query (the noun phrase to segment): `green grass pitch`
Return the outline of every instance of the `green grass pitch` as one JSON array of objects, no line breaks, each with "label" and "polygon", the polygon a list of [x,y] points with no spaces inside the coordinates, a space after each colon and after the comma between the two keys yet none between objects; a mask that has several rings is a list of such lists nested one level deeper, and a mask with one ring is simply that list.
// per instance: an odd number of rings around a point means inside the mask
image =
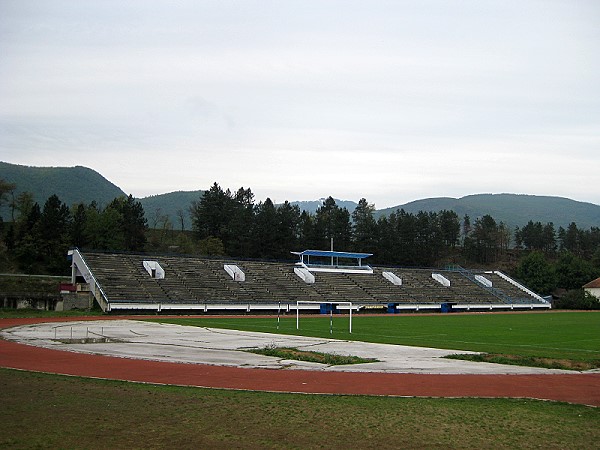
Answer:
[{"label": "green grass pitch", "polygon": [[305,316],[300,318],[300,329],[296,331],[296,316],[281,317],[278,330],[276,317],[268,318],[245,317],[231,318],[204,317],[200,318],[152,319],[157,321],[188,325],[319,337],[405,345],[496,353],[594,362],[600,360],[600,313],[590,312],[546,312],[542,313],[521,313],[505,314],[499,313],[465,314],[353,316],[352,335],[348,331],[348,315],[333,315],[333,333],[330,335],[330,316]]}]

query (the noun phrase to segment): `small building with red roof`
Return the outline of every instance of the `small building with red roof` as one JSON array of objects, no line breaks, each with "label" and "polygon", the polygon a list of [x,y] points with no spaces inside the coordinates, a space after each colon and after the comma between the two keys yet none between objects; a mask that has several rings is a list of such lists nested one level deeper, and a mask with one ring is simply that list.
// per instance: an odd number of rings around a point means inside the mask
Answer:
[{"label": "small building with red roof", "polygon": [[600,277],[588,283],[583,286],[583,289],[591,295],[592,295],[600,300]]}]

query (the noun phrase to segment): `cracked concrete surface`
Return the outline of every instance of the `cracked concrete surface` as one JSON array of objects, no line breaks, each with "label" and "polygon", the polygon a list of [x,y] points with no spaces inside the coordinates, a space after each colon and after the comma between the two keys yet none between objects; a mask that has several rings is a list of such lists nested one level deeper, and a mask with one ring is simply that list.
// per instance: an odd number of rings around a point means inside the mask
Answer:
[{"label": "cracked concrete surface", "polygon": [[[3,338],[25,344],[60,350],[118,357],[183,363],[270,369],[358,372],[415,373],[428,374],[537,374],[574,373],[569,371],[444,359],[443,356],[459,353],[473,353],[461,350],[450,350],[305,337],[200,327],[195,327],[127,320],[89,321],[40,324],[21,326],[3,330],[0,334]],[[285,347],[369,358],[376,358],[379,362],[338,366],[284,359],[244,352],[249,348],[260,348],[268,346]]]}]

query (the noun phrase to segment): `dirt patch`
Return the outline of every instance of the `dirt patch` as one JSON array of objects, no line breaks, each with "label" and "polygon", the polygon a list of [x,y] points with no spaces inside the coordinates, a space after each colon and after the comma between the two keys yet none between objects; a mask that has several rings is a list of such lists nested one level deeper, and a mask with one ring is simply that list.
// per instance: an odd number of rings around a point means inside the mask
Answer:
[{"label": "dirt patch", "polygon": [[552,369],[557,369],[581,371],[585,371],[600,368],[600,361],[591,362],[566,359],[561,359],[534,357],[515,355],[481,353],[483,354],[459,354],[446,356],[445,358],[449,359],[464,360],[478,362],[483,362],[524,366],[531,367],[538,367]]}]

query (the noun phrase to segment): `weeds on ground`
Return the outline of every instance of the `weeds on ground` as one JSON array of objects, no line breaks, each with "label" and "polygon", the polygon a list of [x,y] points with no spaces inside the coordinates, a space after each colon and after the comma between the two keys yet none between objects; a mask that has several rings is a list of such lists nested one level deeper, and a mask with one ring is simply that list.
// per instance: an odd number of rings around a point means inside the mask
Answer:
[{"label": "weeds on ground", "polygon": [[283,359],[303,361],[320,363],[330,365],[337,365],[360,364],[365,363],[378,362],[378,360],[373,358],[365,358],[349,355],[343,355],[311,351],[300,350],[296,348],[284,347],[277,347],[274,345],[269,345],[262,348],[248,349],[245,351],[252,353],[281,358]]},{"label": "weeds on ground", "polygon": [[476,362],[482,362],[523,366],[580,371],[590,370],[600,368],[600,360],[590,361],[581,361],[566,359],[559,359],[538,357],[518,355],[514,355],[487,353],[479,354],[456,354],[445,356],[448,359],[464,360]]}]

